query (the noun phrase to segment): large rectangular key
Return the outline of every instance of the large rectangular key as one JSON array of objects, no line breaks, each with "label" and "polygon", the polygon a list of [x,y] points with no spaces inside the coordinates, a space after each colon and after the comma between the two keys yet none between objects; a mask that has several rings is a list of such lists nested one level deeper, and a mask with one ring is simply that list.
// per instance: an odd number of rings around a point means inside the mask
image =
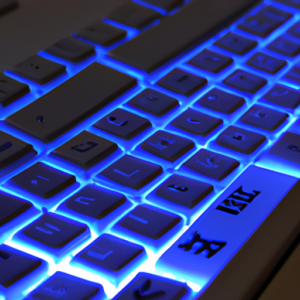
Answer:
[{"label": "large rectangular key", "polygon": [[65,133],[105,106],[117,97],[131,88],[136,84],[136,79],[130,77],[117,71],[111,69],[98,63],[94,63],[60,86],[21,110],[10,116],[5,120],[10,124],[27,133],[30,134],[46,143],[48,143]]},{"label": "large rectangular key", "polygon": [[218,299],[243,300],[252,299],[293,239],[299,231],[300,217],[300,203],[299,199],[300,189],[300,179],[254,166],[250,166],[236,179],[214,203],[162,256],[157,263],[157,268],[163,272],[169,272],[173,274],[179,279],[186,279],[203,286],[211,282],[213,282],[199,299]]}]

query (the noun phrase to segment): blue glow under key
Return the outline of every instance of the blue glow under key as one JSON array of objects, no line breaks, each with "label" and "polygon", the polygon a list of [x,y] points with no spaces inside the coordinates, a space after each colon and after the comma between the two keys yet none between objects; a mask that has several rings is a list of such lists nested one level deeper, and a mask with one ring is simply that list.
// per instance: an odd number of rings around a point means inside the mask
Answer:
[{"label": "blue glow under key", "polygon": [[156,265],[158,273],[172,273],[178,280],[183,279],[188,280],[203,286],[209,281],[216,276],[248,239],[251,235],[255,235],[255,231],[268,216],[280,201],[284,199],[289,191],[297,184],[298,195],[300,191],[300,181],[296,178],[251,165],[229,186],[206,212],[166,251],[158,261]]}]

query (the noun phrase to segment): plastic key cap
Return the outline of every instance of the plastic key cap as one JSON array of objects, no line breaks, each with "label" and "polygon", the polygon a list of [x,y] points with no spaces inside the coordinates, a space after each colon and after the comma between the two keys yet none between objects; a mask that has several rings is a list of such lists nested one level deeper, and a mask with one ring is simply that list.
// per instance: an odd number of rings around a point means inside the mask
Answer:
[{"label": "plastic key cap", "polygon": [[284,3],[283,4],[291,6],[295,8],[300,9],[300,1],[298,0],[274,0],[280,3]]},{"label": "plastic key cap", "polygon": [[300,83],[300,66],[299,64],[295,66],[291,69],[284,75],[284,79],[289,80],[296,83],[298,86]]},{"label": "plastic key cap", "polygon": [[[108,104],[123,93],[130,89],[136,84],[136,80],[128,76],[97,63],[94,63],[63,84],[44,96],[12,115],[5,119],[7,122],[23,131],[30,134],[46,143],[50,142],[62,135]],[[66,114],[66,107],[72,107]]]},{"label": "plastic key cap", "polygon": [[[291,35],[297,38],[300,38],[300,22],[298,22],[292,26],[287,32]],[[299,2],[299,9],[300,7],[300,0]]]},{"label": "plastic key cap", "polygon": [[12,183],[25,190],[46,199],[50,198],[76,182],[75,176],[66,173],[57,169],[51,167],[43,163],[37,163],[24,171],[20,173],[11,179]]},{"label": "plastic key cap", "polygon": [[5,107],[22,97],[30,92],[30,89],[28,85],[17,81],[3,74],[0,74],[0,104],[4,107]]},{"label": "plastic key cap", "polygon": [[270,43],[267,47],[269,49],[275,52],[289,57],[293,57],[297,56],[300,52],[300,43],[298,43],[294,40],[289,39],[283,36],[281,36],[274,41]]},{"label": "plastic key cap", "polygon": [[19,75],[35,82],[42,85],[54,79],[65,72],[66,68],[62,65],[49,60],[37,55],[35,55],[23,61],[14,67],[11,71]]}]

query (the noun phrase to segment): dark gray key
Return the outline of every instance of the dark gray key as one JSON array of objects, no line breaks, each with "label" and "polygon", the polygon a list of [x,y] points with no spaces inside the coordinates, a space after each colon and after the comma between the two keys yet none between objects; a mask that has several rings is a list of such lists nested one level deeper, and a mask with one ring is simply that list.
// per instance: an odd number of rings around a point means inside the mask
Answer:
[{"label": "dark gray key", "polygon": [[68,131],[102,108],[116,98],[131,88],[136,84],[136,80],[128,76],[97,63],[93,64],[63,84],[44,96],[7,118],[6,121],[17,128],[30,134],[46,143],[50,142]]},{"label": "dark gray key", "polygon": [[217,180],[221,180],[228,176],[231,173],[240,165],[238,161],[234,159],[205,149],[201,149],[201,150],[191,157],[188,161],[184,163],[184,166],[193,170],[199,173]]},{"label": "dark gray key", "polygon": [[37,55],[34,55],[15,66],[10,70],[20,76],[24,77],[37,83],[42,85],[54,79],[65,72],[66,68],[65,66],[54,62]]},{"label": "dark gray key", "polygon": [[274,0],[280,3],[284,3],[283,4],[291,6],[295,8],[300,9],[300,1],[298,0]]},{"label": "dark gray key", "polygon": [[275,52],[289,57],[293,57],[297,56],[300,52],[300,43],[294,40],[286,38],[285,36],[281,36],[275,40],[268,45],[267,48]]},{"label": "dark gray key", "polygon": [[117,144],[86,131],[84,131],[69,141],[58,148],[51,152],[54,155],[61,157],[78,165],[85,169],[88,169],[101,161],[110,155],[118,149]]},{"label": "dark gray key", "polygon": [[5,14],[3,13],[9,12],[9,11],[18,7],[18,1],[16,0],[1,0],[0,3],[0,15]]},{"label": "dark gray key", "polygon": [[216,141],[220,145],[235,151],[240,152],[247,155],[252,153],[266,141],[266,136],[253,132],[240,128],[233,126],[229,126],[224,132],[220,134]]},{"label": "dark gray key", "polygon": [[185,1],[183,0],[143,0],[143,2],[145,2],[155,6],[163,9],[169,11],[173,9],[177,6],[183,3]]},{"label": "dark gray key", "polygon": [[[212,30],[217,26],[226,23],[231,17],[240,13],[244,10],[258,2],[255,0],[227,0],[224,6],[224,0],[205,1],[192,1],[175,14],[165,19],[158,25],[154,26],[137,37],[109,52],[110,56],[136,68],[141,69],[149,73],[167,62],[196,43],[202,42],[212,34]],[[153,51],[153,49],[159,49],[159,51]]]},{"label": "dark gray key", "polygon": [[76,178],[74,176],[53,168],[49,166],[42,163],[37,163],[14,177],[11,180],[13,183],[29,192],[39,196],[47,199],[51,197],[60,192],[71,185],[76,182]]},{"label": "dark gray key", "polygon": [[157,19],[161,17],[161,15],[155,11],[137,4],[128,2],[111,12],[107,17],[107,19],[109,19],[118,23],[131,27],[138,29],[140,29],[150,24]]},{"label": "dark gray key", "polygon": [[71,37],[68,37],[63,39],[51,46],[44,50],[47,52],[51,54],[59,57],[73,62],[77,62],[95,53],[94,47],[90,45]]},{"label": "dark gray key", "polygon": [[0,74],[0,104],[4,107],[12,103],[25,95],[30,92],[30,89],[28,85],[17,81],[3,74]]},{"label": "dark gray key", "polygon": [[300,83],[300,65],[296,65],[285,74],[284,77],[285,79],[295,82],[298,86]]},{"label": "dark gray key", "polygon": [[126,37],[127,33],[125,30],[116,27],[101,21],[94,23],[84,29],[77,32],[76,31],[76,36],[77,36],[86,40],[102,46],[107,47],[117,42]]},{"label": "dark gray key", "polygon": [[0,131],[0,169],[2,169],[8,166],[16,161],[21,158],[30,153],[32,153],[36,154],[35,150],[33,149],[32,145],[26,143],[16,138],[5,133]]}]

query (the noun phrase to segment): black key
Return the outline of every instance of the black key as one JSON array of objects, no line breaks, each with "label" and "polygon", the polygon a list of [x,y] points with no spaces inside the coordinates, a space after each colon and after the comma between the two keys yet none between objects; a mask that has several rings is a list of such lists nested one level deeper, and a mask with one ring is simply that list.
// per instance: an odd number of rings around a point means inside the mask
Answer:
[{"label": "black key", "polygon": [[[287,32],[291,35],[293,35],[295,37],[300,38],[300,22],[298,22],[292,26]],[[299,9],[300,7],[300,0],[299,2]]]},{"label": "black key", "polygon": [[288,114],[280,112],[261,106],[255,105],[246,112],[241,118],[241,122],[242,122],[249,125],[260,128],[265,130],[272,131],[276,130],[279,126],[283,124],[284,122],[289,116]]},{"label": "black key", "polygon": [[286,61],[278,59],[260,52],[259,52],[254,55],[248,60],[247,65],[260,70],[271,74],[275,74],[280,70],[286,65]]},{"label": "black key", "polygon": [[50,198],[58,193],[62,191],[71,185],[76,182],[75,176],[71,175],[42,163],[36,163],[36,164],[15,176],[11,180],[13,183],[29,192],[44,198],[46,199]]},{"label": "black key", "polygon": [[191,209],[199,203],[208,195],[214,190],[213,186],[207,183],[196,180],[186,177],[178,175],[172,175],[165,181],[161,184],[155,192],[156,195],[166,200],[171,202]]},{"label": "black key", "polygon": [[283,4],[291,6],[295,8],[300,9],[300,0],[274,0],[280,3],[284,3]]},{"label": "black key", "polygon": [[66,71],[66,67],[37,55],[36,55],[27,59],[15,66],[10,70],[20,76],[24,77],[37,83],[42,85],[52,80]]},{"label": "black key", "polygon": [[184,166],[197,172],[201,174],[212,178],[217,180],[221,180],[228,176],[231,173],[240,165],[238,161],[230,157],[225,156],[205,149],[201,149],[201,150],[191,157],[188,161],[184,163]]},{"label": "black key", "polygon": [[155,11],[140,5],[133,3],[129,2],[119,7],[109,14],[107,18],[121,24],[138,29],[140,29],[150,24],[157,19],[161,17],[161,15]]},{"label": "black key", "polygon": [[269,102],[285,107],[294,109],[295,108],[300,104],[300,93],[297,91],[282,85],[275,85],[268,93],[263,96],[263,99],[267,100]]},{"label": "black key", "polygon": [[287,72],[284,76],[284,78],[295,82],[295,83],[299,85],[300,83],[300,65],[297,65],[295,66]]},{"label": "black key", "polygon": [[160,130],[155,133],[141,144],[141,148],[146,151],[159,157],[167,160],[173,162],[178,159],[190,150],[195,146],[194,142],[188,139]]},{"label": "black key", "polygon": [[22,214],[33,206],[30,202],[10,195],[3,192],[0,192],[0,208],[1,206],[0,215],[0,229],[1,231],[1,227],[13,220]]},{"label": "black key", "polygon": [[179,105],[179,103],[177,99],[171,97],[154,90],[150,89],[147,89],[142,92],[129,101],[128,103],[133,106],[143,110],[159,117],[162,116],[174,108]]},{"label": "black key", "polygon": [[257,76],[241,70],[237,70],[223,81],[226,85],[247,93],[252,94],[256,93],[262,87],[267,84],[267,81],[263,78]]},{"label": "black key", "polygon": [[[68,131],[102,108],[116,98],[131,88],[136,84],[136,80],[128,76],[97,63],[93,64],[63,84],[44,96],[7,118],[6,121],[17,128],[30,134],[46,143],[50,142]],[[65,108],[73,108],[67,110]]]},{"label": "black key", "polygon": [[16,0],[1,0],[0,3],[0,15],[1,15],[10,11],[18,7],[18,1]]},{"label": "black key", "polygon": [[126,37],[127,33],[125,30],[116,27],[101,21],[94,23],[84,29],[77,32],[76,31],[76,36],[77,36],[86,40],[102,46],[107,47],[117,42]]},{"label": "black key", "polygon": [[[224,6],[224,0],[215,0],[205,2],[205,9],[203,9],[203,1],[192,1],[172,16],[164,19],[162,22],[127,42],[110,51],[109,55],[115,59],[119,60],[124,63],[150,73],[178,55],[196,43],[203,43],[203,41],[211,36],[214,29],[221,24],[225,24],[234,16],[258,2],[258,0],[227,0]],[[151,49],[160,49],[155,51]]]},{"label": "black key", "polygon": [[116,225],[120,227],[127,228],[125,229],[146,237],[156,240],[160,239],[164,235],[168,232],[182,220],[181,217],[174,214],[152,206],[145,204],[144,205],[140,205],[135,208],[122,218]]},{"label": "black key", "polygon": [[246,38],[242,36],[230,32],[213,44],[231,52],[235,53],[239,55],[243,55],[253,49],[257,44],[257,42],[248,38]]},{"label": "black key", "polygon": [[87,300],[92,298],[97,295],[98,299],[103,299],[105,296],[102,286],[96,283],[89,281],[61,272],[57,272],[54,274],[35,289],[23,300],[55,300],[59,298],[66,300]]},{"label": "black key", "polygon": [[73,62],[77,62],[95,53],[94,47],[90,45],[71,37],[68,37],[61,40],[55,44],[45,49],[45,51],[51,54],[59,57]]},{"label": "black key", "polygon": [[210,50],[206,49],[205,50],[188,62],[190,64],[201,69],[215,73],[218,73],[233,63],[233,59],[229,57]]},{"label": "black key", "polygon": [[143,2],[145,2],[167,11],[169,11],[173,9],[178,6],[184,2],[184,0],[143,0]]},{"label": "black key", "polygon": [[187,72],[176,69],[157,82],[158,85],[177,93],[187,96],[189,96],[207,84],[207,80],[204,78],[199,77],[188,73]]},{"label": "black key", "polygon": [[189,109],[184,112],[171,122],[172,125],[190,133],[202,136],[206,136],[209,134],[224,122],[220,119],[207,115],[195,110],[189,108]]},{"label": "black key", "polygon": [[238,27],[238,28],[255,35],[261,37],[266,37],[277,28],[280,26],[290,18],[293,16],[290,13],[283,11],[271,6],[267,6],[260,11],[260,12],[255,15],[247,17]]},{"label": "black key", "polygon": [[224,132],[220,134],[216,141],[220,145],[235,151],[243,153],[248,155],[252,153],[266,141],[266,136],[253,132],[240,128],[233,126],[229,126]]},{"label": "black key", "polygon": [[149,120],[122,109],[116,109],[98,121],[93,126],[99,129],[107,132],[116,136],[124,139],[129,140],[136,136],[151,126],[151,122]]},{"label": "black key", "polygon": [[3,288],[8,288],[35,270],[40,267],[43,261],[39,258],[33,256],[3,244],[0,247],[0,286],[5,287]]},{"label": "black key", "polygon": [[118,148],[117,144],[86,131],[84,131],[69,141],[53,151],[52,154],[58,156],[74,163],[80,166],[85,169],[88,169],[100,162],[110,155],[115,152]]},{"label": "black key", "polygon": [[297,42],[287,38],[283,36],[278,38],[267,46],[267,48],[275,52],[289,57],[293,57],[297,56],[300,52],[300,43],[297,43]]},{"label": "black key", "polygon": [[225,92],[216,88],[214,88],[206,94],[199,99],[198,104],[201,104],[200,105],[213,110],[219,112],[226,114],[230,114],[237,110],[239,108],[245,103],[244,99],[236,95]]},{"label": "black key", "polygon": [[0,74],[0,104],[4,107],[5,107],[22,97],[30,92],[30,89],[28,85],[17,81],[3,74]]},{"label": "black key", "polygon": [[84,215],[90,217],[101,220],[119,207],[126,202],[126,197],[122,194],[91,184],[86,186],[78,192],[73,195],[61,204],[61,207],[66,207],[73,211]]},{"label": "black key", "polygon": [[0,169],[2,169],[6,167],[30,153],[32,153],[36,154],[35,150],[33,149],[32,145],[26,143],[16,138],[5,133],[0,131]]},{"label": "black key", "polygon": [[163,172],[161,166],[140,159],[129,155],[125,155],[105,169],[99,174],[119,184],[138,190],[150,182]]}]

